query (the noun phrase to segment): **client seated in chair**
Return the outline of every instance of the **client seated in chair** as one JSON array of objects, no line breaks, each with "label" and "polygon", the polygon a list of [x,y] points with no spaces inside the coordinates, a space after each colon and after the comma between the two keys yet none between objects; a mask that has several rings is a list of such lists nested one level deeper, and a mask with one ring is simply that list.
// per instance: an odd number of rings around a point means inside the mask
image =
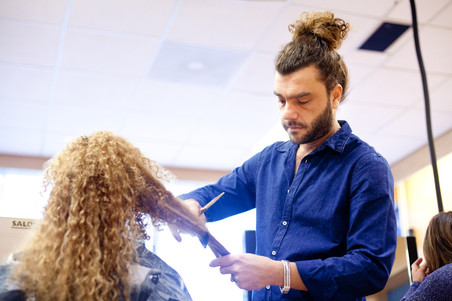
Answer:
[{"label": "client seated in chair", "polygon": [[432,218],[428,226],[425,236],[423,247],[425,263],[421,266],[422,258],[417,259],[412,265],[412,277],[413,282],[410,288],[401,301],[418,300],[423,300],[448,301],[452,300],[451,294],[452,290],[452,211],[438,213]]},{"label": "client seated in chair", "polygon": [[124,139],[109,132],[99,131],[91,135],[77,138],[48,163],[45,173],[45,184],[51,191],[42,219],[35,228],[27,244],[17,254],[17,263],[2,266],[0,270],[0,299],[7,300],[192,300],[179,274],[153,253],[146,249],[143,241],[149,238],[145,232],[147,217],[155,227],[167,224],[183,232],[206,238],[209,234],[203,222],[189,212],[162,184],[160,180],[169,180],[170,173],[142,154],[140,150]]}]

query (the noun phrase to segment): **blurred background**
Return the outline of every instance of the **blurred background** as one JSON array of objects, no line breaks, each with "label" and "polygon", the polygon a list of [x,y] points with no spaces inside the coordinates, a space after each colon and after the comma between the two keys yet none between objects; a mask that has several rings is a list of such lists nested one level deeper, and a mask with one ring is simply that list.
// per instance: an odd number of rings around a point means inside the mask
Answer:
[{"label": "blurred background", "polygon": [[[63,149],[68,141],[100,129],[109,130],[128,139],[152,159],[176,173],[177,180],[167,185],[176,195],[215,181],[271,142],[288,139],[280,124],[273,88],[274,58],[283,45],[292,39],[287,27],[304,11],[331,11],[351,24],[351,32],[339,50],[349,68],[351,83],[349,95],[339,109],[337,118],[347,120],[355,133],[377,149],[390,163],[396,182],[396,208],[399,219],[399,236],[414,235],[420,251],[427,222],[438,211],[428,151],[422,84],[414,46],[409,0],[364,1],[360,0],[91,0],[0,0],[0,201],[2,261],[26,230],[10,228],[11,219],[28,220],[39,219],[46,200],[41,181],[43,162]],[[452,208],[451,176],[452,164],[452,55],[452,0],[417,0],[416,4],[422,53],[427,73],[432,113],[432,121],[445,211]],[[203,250],[196,238],[186,237],[183,248],[161,231],[155,233],[149,247],[181,273],[194,300],[210,300],[214,292],[228,300],[240,300],[244,294],[229,279],[207,266],[213,255],[209,250]],[[210,225],[212,232],[230,251],[243,252],[243,231],[254,228],[253,211]],[[367,42],[380,28],[385,33],[369,47]],[[393,291],[403,283],[387,289]]]}]

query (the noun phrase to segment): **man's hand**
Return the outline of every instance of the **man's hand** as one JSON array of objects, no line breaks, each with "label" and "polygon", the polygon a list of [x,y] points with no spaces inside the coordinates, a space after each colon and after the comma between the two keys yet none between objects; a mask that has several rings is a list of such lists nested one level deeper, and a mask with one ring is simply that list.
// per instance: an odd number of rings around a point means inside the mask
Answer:
[{"label": "man's hand", "polygon": [[429,274],[429,271],[426,264],[420,265],[423,260],[422,258],[418,258],[412,265],[411,267],[412,271],[412,280],[415,281],[422,282],[425,277]]},{"label": "man's hand", "polygon": [[[201,212],[201,207],[197,201],[193,199],[189,199],[185,200],[180,200],[180,201],[194,216],[199,217],[205,224],[206,222],[206,218],[204,214],[200,214]],[[182,238],[181,237],[180,232],[174,225],[170,224],[168,224],[168,226],[174,238],[179,242],[181,242]]]},{"label": "man's hand", "polygon": [[284,273],[283,265],[281,261],[275,261],[269,258],[252,254],[232,254],[226,256],[220,257],[213,260],[210,264],[211,267],[220,267],[220,272],[223,274],[231,274],[231,281],[235,281],[239,288],[247,290],[254,290],[262,288],[268,285],[283,285]]}]

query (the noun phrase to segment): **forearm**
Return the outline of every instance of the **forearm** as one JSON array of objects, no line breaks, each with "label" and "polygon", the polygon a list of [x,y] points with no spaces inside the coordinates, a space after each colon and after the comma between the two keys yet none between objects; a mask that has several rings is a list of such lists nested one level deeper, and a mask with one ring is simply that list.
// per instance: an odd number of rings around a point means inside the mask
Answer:
[{"label": "forearm", "polygon": [[[247,290],[256,290],[266,287],[267,285],[283,287],[284,285],[284,266],[282,261],[277,260],[273,260],[267,257],[247,253],[243,254],[232,254],[214,259],[210,264],[211,267],[220,267],[220,272],[223,274],[231,274],[233,279],[240,288]],[[307,290],[299,274],[295,263],[291,262],[290,265],[290,275],[291,289],[303,290]]]},{"label": "forearm", "polygon": [[[284,266],[282,261],[276,261],[272,260],[268,267],[269,268],[267,274],[271,276],[271,277],[267,283],[270,285],[273,285],[283,287],[284,285]],[[307,291],[307,289],[302,279],[301,278],[296,265],[295,262],[290,262],[290,288],[293,289]]]},{"label": "forearm", "polygon": [[303,281],[298,271],[297,264],[296,266],[295,262],[291,262],[290,265],[291,288],[298,290],[306,291],[308,290]]}]

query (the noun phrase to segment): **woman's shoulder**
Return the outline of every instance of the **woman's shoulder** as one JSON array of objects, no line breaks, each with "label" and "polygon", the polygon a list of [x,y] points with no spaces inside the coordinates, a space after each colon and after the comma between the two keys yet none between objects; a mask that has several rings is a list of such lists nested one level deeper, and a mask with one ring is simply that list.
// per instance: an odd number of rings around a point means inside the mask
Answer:
[{"label": "woman's shoulder", "polygon": [[26,300],[26,296],[24,292],[18,289],[14,284],[10,283],[9,279],[9,275],[10,275],[12,265],[10,264],[3,264],[1,265],[0,266],[0,301],[19,301]]},{"label": "woman's shoulder", "polygon": [[432,276],[432,278],[439,278],[444,279],[444,277],[449,280],[452,279],[452,262],[441,267],[430,274],[429,277]]},{"label": "woman's shoulder", "polygon": [[137,249],[139,258],[139,264],[133,265],[131,270],[132,286],[135,287],[131,295],[131,300],[153,300],[164,301],[168,300],[191,301],[191,297],[180,275],[174,269],[152,252],[146,249],[144,245],[143,245]]},{"label": "woman's shoulder", "polygon": [[452,262],[436,270],[427,276],[421,284],[420,287],[427,288],[431,291],[437,291],[435,292],[446,291],[452,291]]}]

